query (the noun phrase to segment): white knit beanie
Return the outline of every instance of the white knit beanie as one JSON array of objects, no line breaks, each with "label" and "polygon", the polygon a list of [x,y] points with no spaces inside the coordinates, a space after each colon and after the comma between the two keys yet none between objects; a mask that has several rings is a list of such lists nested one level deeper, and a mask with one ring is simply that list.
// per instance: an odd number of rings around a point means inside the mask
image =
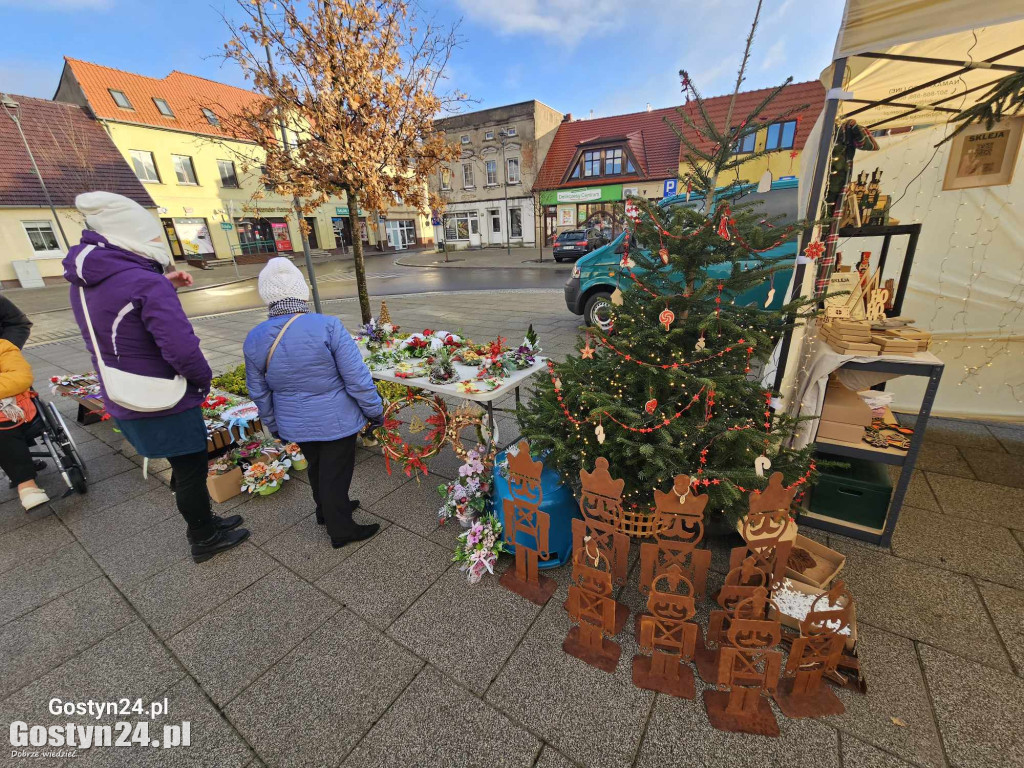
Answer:
[{"label": "white knit beanie", "polygon": [[165,267],[171,263],[171,257],[161,225],[157,218],[135,201],[121,195],[107,192],[97,191],[78,195],[75,200],[76,207],[85,217],[87,225],[102,236],[111,244],[153,260]]},{"label": "white knit beanie", "polygon": [[284,257],[276,257],[269,260],[264,268],[260,273],[258,281],[258,290],[263,301],[267,306],[284,299],[297,299],[303,301],[309,301],[310,291],[305,279],[297,267],[288,259]]}]

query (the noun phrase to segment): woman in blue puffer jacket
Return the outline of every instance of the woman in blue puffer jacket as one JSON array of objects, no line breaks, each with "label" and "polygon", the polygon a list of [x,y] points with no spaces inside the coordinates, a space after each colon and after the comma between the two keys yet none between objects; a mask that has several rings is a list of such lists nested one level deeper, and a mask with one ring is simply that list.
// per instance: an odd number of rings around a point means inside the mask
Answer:
[{"label": "woman in blue puffer jacket", "polygon": [[248,390],[267,429],[284,440],[298,443],[309,463],[309,478],[316,509],[317,523],[325,524],[334,548],[374,536],[380,525],[358,525],[351,515],[359,503],[348,498],[355,461],[356,436],[369,423],[373,428],[383,425],[383,403],[355,342],[338,318],[311,312],[308,304],[309,288],[300,271],[285,257],[271,259],[259,275],[259,293],[269,309],[269,319],[250,331],[243,346]]}]

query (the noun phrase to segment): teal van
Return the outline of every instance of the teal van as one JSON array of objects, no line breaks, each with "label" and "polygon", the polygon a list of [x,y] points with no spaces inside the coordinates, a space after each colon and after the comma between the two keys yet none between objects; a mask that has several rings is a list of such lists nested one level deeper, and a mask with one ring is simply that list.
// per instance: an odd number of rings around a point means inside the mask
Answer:
[{"label": "teal van", "polygon": [[[566,305],[572,313],[583,316],[586,324],[606,329],[610,327],[611,294],[618,287],[624,288],[632,278],[620,264],[625,232],[609,243],[578,259],[564,288]],[[744,188],[742,202],[761,202],[759,212],[768,217],[784,215],[783,223],[797,221],[798,180],[792,176],[773,182],[770,192],[756,193],[754,184]],[[781,270],[774,275],[775,296],[769,307],[777,309],[783,304],[793,268],[791,263],[788,268]],[[736,297],[736,303],[742,305],[754,303],[764,306],[769,290],[769,284],[765,283]],[[797,249],[797,234],[792,239],[765,254],[772,257],[789,256],[795,261]],[[698,206],[703,204],[703,198],[694,196],[687,200],[682,194],[659,201],[659,207],[676,205]],[[723,264],[711,268],[710,277],[716,277],[716,270],[721,270],[725,277],[731,265]]]}]

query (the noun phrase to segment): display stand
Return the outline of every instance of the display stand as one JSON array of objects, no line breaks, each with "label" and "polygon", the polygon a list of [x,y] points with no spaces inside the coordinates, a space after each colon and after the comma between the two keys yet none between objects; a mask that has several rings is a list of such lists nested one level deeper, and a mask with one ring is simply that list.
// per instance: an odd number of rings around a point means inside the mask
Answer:
[{"label": "display stand", "polygon": [[920,223],[878,226],[844,227],[839,229],[838,234],[840,238],[883,238],[883,244],[879,256],[877,267],[879,278],[883,277],[891,243],[893,236],[908,236],[908,241],[892,305],[891,316],[900,316],[909,281],[910,275],[922,226]]}]

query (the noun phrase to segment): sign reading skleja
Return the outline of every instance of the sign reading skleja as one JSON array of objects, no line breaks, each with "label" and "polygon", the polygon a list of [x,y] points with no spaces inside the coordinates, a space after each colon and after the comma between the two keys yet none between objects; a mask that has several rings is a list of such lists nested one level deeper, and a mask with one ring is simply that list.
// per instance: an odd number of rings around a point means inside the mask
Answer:
[{"label": "sign reading skleja", "polygon": [[[9,728],[10,758],[77,757],[82,750],[104,747],[143,747],[158,748],[191,747],[191,721],[159,725],[150,722],[168,714],[168,700],[154,701],[145,705],[141,699],[132,700],[125,698],[112,701],[66,701],[56,698],[48,701],[48,709],[51,715],[71,717],[76,716],[85,721],[44,725],[18,721],[11,722]],[[134,715],[138,720],[119,720],[109,724],[96,722],[108,717],[126,718]]]}]

